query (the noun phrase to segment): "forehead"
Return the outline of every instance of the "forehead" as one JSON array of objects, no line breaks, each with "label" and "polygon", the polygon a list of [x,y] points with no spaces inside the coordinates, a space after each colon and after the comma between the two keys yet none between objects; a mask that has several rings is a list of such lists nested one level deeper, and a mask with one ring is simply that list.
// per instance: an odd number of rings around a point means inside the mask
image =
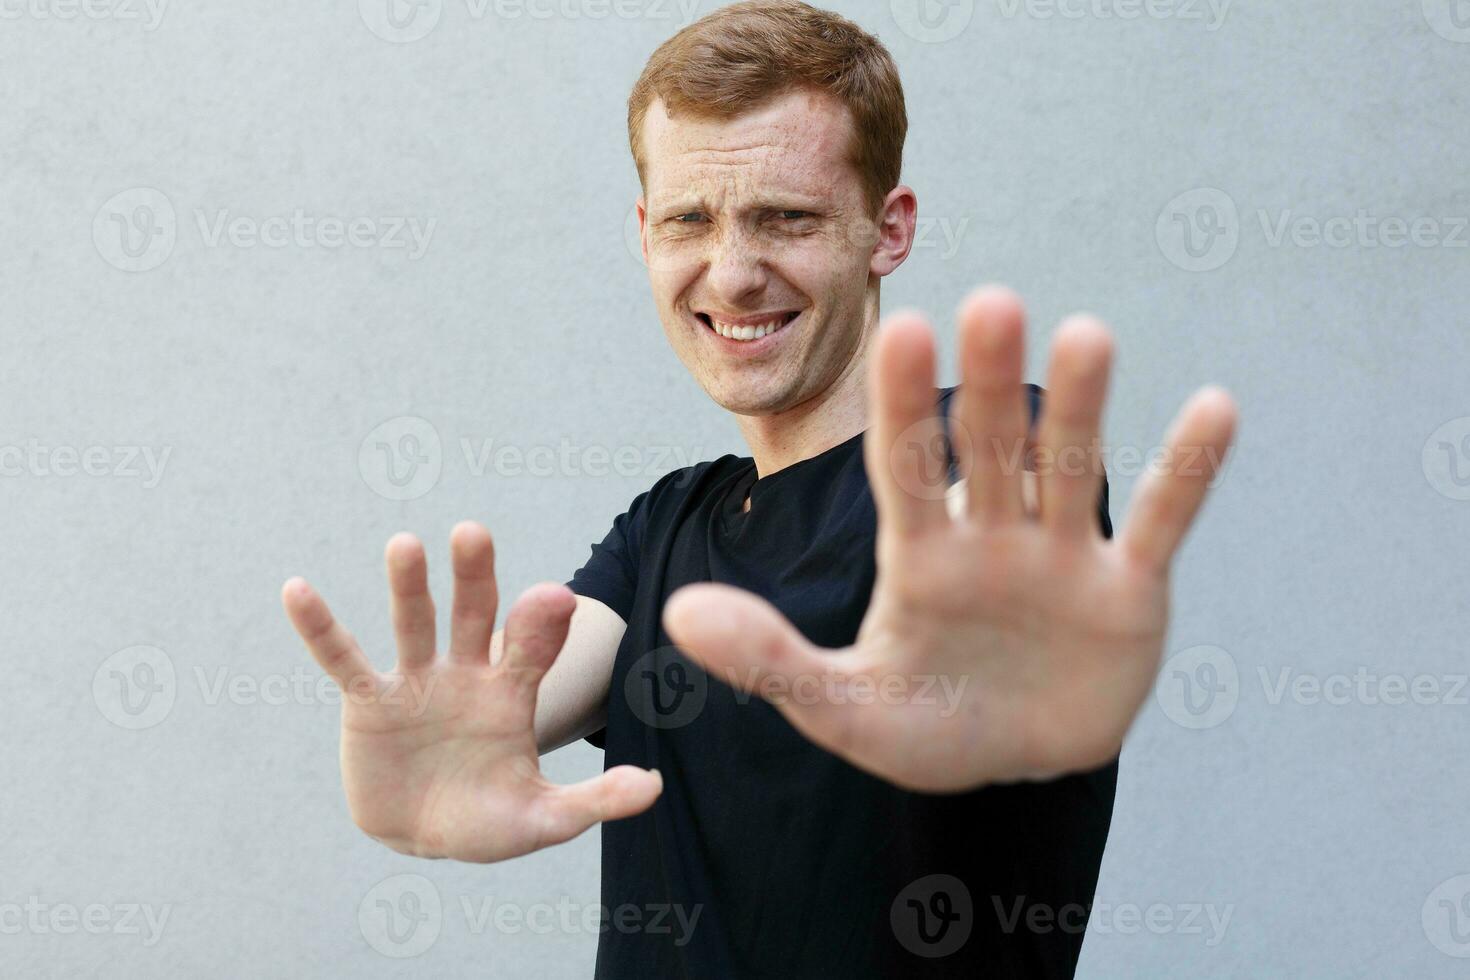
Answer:
[{"label": "forehead", "polygon": [[[662,101],[655,99],[649,106],[643,129],[647,194],[652,198],[718,186],[726,190],[744,187],[831,196],[835,185],[856,184],[857,174],[851,160],[854,126],[850,110],[837,97],[823,91],[802,89],[788,92],[743,114],[727,118],[686,113],[670,117]],[[851,181],[833,181],[837,175],[847,175]]]}]

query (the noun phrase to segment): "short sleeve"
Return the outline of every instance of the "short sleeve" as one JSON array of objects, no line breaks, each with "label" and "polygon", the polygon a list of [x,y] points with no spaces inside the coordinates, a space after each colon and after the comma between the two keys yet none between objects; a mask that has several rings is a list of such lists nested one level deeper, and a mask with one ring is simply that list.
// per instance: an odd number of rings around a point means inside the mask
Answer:
[{"label": "short sleeve", "polygon": [[[587,561],[566,584],[574,593],[603,602],[627,623],[630,619],[638,579],[639,549],[646,520],[647,491],[634,499],[628,510],[618,516],[601,542],[593,544]],[[605,727],[586,737],[586,741],[600,749],[605,747]]]},{"label": "short sleeve", "polygon": [[590,557],[566,584],[574,593],[598,600],[614,611],[627,623],[630,619],[638,580],[639,550],[644,531],[648,491],[638,495],[626,511],[614,519],[612,526],[601,542],[592,545]]}]

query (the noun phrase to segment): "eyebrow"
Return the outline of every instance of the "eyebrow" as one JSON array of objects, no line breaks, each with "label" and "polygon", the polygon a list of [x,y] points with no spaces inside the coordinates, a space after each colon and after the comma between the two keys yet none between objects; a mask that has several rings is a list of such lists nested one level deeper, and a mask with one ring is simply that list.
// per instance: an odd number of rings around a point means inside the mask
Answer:
[{"label": "eyebrow", "polygon": [[[831,211],[831,205],[808,194],[797,192],[789,192],[774,196],[766,196],[741,206],[741,211],[803,210],[808,211]],[[667,204],[648,208],[654,216],[663,217],[711,210],[708,203],[703,197],[675,197]]]}]

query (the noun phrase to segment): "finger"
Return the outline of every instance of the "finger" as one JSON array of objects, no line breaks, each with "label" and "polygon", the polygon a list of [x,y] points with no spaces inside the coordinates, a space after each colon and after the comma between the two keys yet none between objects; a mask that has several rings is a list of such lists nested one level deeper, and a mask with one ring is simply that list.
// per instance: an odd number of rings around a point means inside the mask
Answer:
[{"label": "finger", "polygon": [[542,847],[571,840],[597,823],[633,816],[648,809],[663,791],[662,775],[656,770],[646,770],[630,765],[620,765],[583,782],[551,788],[540,801],[541,819],[544,827]]},{"label": "finger", "polygon": [[935,356],[932,332],[921,316],[910,313],[891,316],[878,331],[870,372],[872,418],[864,442],[865,462],[879,517],[879,532],[911,533],[948,520],[944,502],[948,481],[941,422],[937,412],[934,384]]},{"label": "finger", "polygon": [[554,583],[542,583],[528,588],[513,604],[507,616],[504,639],[504,653],[495,668],[515,680],[524,704],[534,709],[536,693],[541,680],[560,652],[568,634],[571,617],[576,607],[575,595],[566,586]]},{"label": "finger", "polygon": [[391,614],[398,650],[398,663],[401,671],[413,671],[432,664],[436,649],[435,607],[428,587],[426,558],[422,544],[416,537],[405,532],[394,535],[387,543],[385,555],[390,591]]},{"label": "finger", "polygon": [[[1039,518],[1040,511],[1039,494],[1035,472],[1028,465],[1021,473],[1021,488],[1024,514],[1029,518]],[[967,502],[968,492],[968,479],[962,478],[946,492],[946,503],[951,520],[962,520],[970,509]],[[1028,438],[1025,447],[1025,457],[1029,459],[1034,449],[1034,443]]]},{"label": "finger", "polygon": [[813,646],[772,604],[754,594],[726,585],[703,583],[679,588],[667,601],[663,615],[665,629],[681,650],[718,680],[762,696],[773,703],[795,726],[815,742],[830,748],[851,748],[855,716],[849,703],[824,696],[833,684],[840,685],[845,656]]},{"label": "finger", "polygon": [[1192,523],[1232,443],[1237,422],[1237,408],[1226,390],[1211,386],[1196,392],[1181,410],[1170,429],[1163,457],[1158,466],[1151,466],[1136,491],[1119,541],[1131,558],[1161,572],[1166,569]]},{"label": "finger", "polygon": [[1102,322],[1088,315],[1075,315],[1062,323],[1053,341],[1047,386],[1037,436],[1041,522],[1061,533],[1079,535],[1095,533],[1097,504],[1102,485],[1100,426],[1111,367],[1113,344],[1110,332]]},{"label": "finger", "polygon": [[490,646],[498,604],[498,594],[494,568],[495,555],[493,541],[488,530],[478,523],[466,521],[457,525],[451,535],[451,555],[455,581],[451,622],[450,659],[467,663],[488,663]]},{"label": "finger", "polygon": [[345,693],[365,688],[376,690],[378,682],[377,674],[348,630],[336,621],[324,600],[301,578],[295,577],[285,583],[282,590],[282,602],[288,618],[317,662],[337,683]]},{"label": "finger", "polygon": [[1015,293],[1003,287],[985,287],[973,293],[961,306],[958,343],[962,379],[955,415],[959,423],[953,439],[967,483],[966,507],[970,519],[992,525],[1020,519],[1025,514],[1021,484],[1029,419],[1022,378],[1024,367],[1024,307]]}]

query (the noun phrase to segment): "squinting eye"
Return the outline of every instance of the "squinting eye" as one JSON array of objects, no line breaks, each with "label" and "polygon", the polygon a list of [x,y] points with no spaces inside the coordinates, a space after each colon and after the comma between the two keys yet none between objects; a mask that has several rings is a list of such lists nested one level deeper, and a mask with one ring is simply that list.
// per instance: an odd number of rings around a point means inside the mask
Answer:
[{"label": "squinting eye", "polygon": [[799,220],[809,216],[808,212],[797,210],[786,210],[781,212],[782,218],[788,220]]},{"label": "squinting eye", "polygon": [[702,219],[703,215],[696,213],[688,213],[677,215],[674,220],[683,223],[694,223]]}]

